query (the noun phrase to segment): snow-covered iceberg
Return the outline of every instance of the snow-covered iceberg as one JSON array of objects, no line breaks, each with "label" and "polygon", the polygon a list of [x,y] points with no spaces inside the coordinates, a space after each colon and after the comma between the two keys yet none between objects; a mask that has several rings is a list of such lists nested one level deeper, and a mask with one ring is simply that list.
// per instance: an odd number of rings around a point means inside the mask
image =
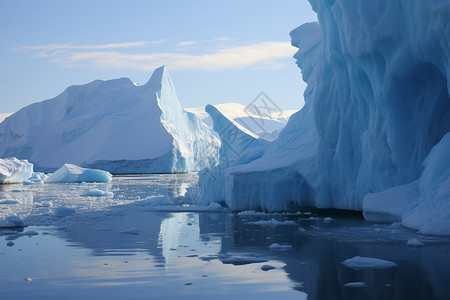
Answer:
[{"label": "snow-covered iceberg", "polygon": [[21,183],[27,180],[32,176],[33,172],[33,165],[26,160],[20,160],[14,157],[9,157],[11,158],[0,159],[0,184],[13,183]]},{"label": "snow-covered iceberg", "polygon": [[[450,1],[403,1],[399,0],[365,1],[331,1],[309,0],[320,21],[306,24],[291,32],[292,44],[300,49],[294,56],[308,86],[304,95],[306,105],[301,111],[292,116],[278,139],[272,143],[260,158],[247,164],[228,169],[225,184],[226,201],[233,209],[252,209],[283,210],[302,205],[313,205],[317,207],[362,210],[364,197],[370,193],[378,193],[396,186],[403,186],[418,181],[420,193],[418,203],[402,220],[403,224],[427,232],[446,233],[442,230],[426,230],[441,221],[449,220],[448,196],[444,202],[449,189],[448,170],[449,153],[445,136],[450,130]],[[400,211],[405,203],[397,205],[393,197],[391,203],[383,203],[385,207],[397,207]],[[407,193],[411,186],[402,191]]]},{"label": "snow-covered iceberg", "polygon": [[69,164],[65,164],[55,172],[51,174],[46,178],[45,182],[50,183],[70,183],[93,182],[109,182],[112,180],[112,176],[109,172],[100,170],[83,168],[75,165]]},{"label": "snow-covered iceberg", "polygon": [[105,81],[97,80],[85,85],[69,87],[61,94],[55,98],[25,107],[0,123],[0,157],[13,156],[23,159],[27,159],[34,164],[36,170],[51,172],[68,163],[90,168],[106,170],[113,173],[167,173],[193,171],[214,165],[218,158],[219,140],[216,134],[199,120],[194,114],[184,111],[178,100],[173,83],[167,70],[164,66],[155,70],[148,82],[142,86],[137,86],[127,78]]}]

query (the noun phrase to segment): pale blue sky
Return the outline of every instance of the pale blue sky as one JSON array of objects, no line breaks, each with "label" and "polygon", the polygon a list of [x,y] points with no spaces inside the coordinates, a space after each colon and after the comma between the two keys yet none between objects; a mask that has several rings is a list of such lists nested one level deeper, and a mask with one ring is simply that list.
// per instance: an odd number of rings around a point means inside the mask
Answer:
[{"label": "pale blue sky", "polygon": [[303,23],[316,20],[316,16],[306,0],[285,0],[281,1],[249,0],[146,1],[84,0],[69,1],[53,0],[28,1],[20,0],[0,0],[0,113],[13,112],[31,103],[55,97],[70,85],[87,83],[96,79],[108,79],[127,77],[140,84],[144,84],[150,77],[153,69],[165,63],[173,79],[181,104],[187,108],[227,102],[250,103],[262,90],[283,109],[295,109],[301,106],[303,99],[302,94],[305,86],[301,79],[301,74],[292,56],[297,50],[290,45],[289,32]]}]

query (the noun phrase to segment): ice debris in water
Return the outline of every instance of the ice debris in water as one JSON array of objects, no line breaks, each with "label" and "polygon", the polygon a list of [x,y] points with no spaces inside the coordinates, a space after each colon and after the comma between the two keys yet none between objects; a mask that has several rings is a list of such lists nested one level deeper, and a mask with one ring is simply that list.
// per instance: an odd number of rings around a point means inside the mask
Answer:
[{"label": "ice debris in water", "polygon": [[83,196],[101,197],[114,197],[114,193],[113,192],[98,190],[100,189],[91,189],[82,195]]},{"label": "ice debris in water", "polygon": [[346,260],[342,262],[344,265],[350,268],[355,269],[377,269],[392,268],[397,266],[397,264],[393,262],[376,258],[366,257],[355,256],[355,257]]}]

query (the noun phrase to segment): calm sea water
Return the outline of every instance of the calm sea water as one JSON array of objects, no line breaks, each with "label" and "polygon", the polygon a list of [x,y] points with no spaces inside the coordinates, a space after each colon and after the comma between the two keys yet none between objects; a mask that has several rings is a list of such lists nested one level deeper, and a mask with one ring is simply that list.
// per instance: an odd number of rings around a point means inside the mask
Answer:
[{"label": "calm sea water", "polygon": [[[59,184],[39,186],[3,186],[0,191],[0,201],[16,199],[18,203],[0,204],[0,216],[19,214],[31,225],[23,229],[0,229],[0,299],[429,299],[450,299],[450,238],[423,236],[397,225],[366,223],[363,219],[330,212],[298,214],[238,214],[228,211],[193,212],[168,207],[163,211],[155,211],[152,207],[138,204],[149,195],[165,194],[175,198],[184,193],[186,187],[194,183],[196,179],[192,174],[176,175],[116,176],[111,184]],[[397,267],[385,269],[350,269],[341,262],[355,256],[372,257],[396,262]],[[114,192],[114,197],[86,197],[81,195],[93,188]],[[54,211],[59,206],[73,207],[76,211],[75,215],[66,217],[54,217]],[[407,246],[406,241],[415,237],[426,245],[420,247]],[[52,207],[42,206],[43,201],[52,201]],[[357,281],[356,287],[347,286]]]}]

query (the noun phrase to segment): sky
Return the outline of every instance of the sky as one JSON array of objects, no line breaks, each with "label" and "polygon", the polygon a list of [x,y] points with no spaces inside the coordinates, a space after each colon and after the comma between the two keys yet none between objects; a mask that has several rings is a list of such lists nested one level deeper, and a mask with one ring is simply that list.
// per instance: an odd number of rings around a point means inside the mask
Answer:
[{"label": "sky", "polygon": [[0,113],[14,112],[27,105],[55,97],[65,90],[68,86],[85,84],[97,79],[105,80],[126,77],[141,85],[148,81],[154,69],[162,65],[166,66],[173,79],[180,102],[185,107],[197,107],[228,102],[236,102],[247,105],[263,91],[282,109],[299,109],[303,103],[303,92],[306,85],[301,79],[301,73],[292,57],[297,49],[290,45],[289,32],[306,22],[315,21],[317,17],[306,0],[228,0],[165,1],[140,0],[119,1],[115,0],[16,0],[12,1],[0,0]]}]

